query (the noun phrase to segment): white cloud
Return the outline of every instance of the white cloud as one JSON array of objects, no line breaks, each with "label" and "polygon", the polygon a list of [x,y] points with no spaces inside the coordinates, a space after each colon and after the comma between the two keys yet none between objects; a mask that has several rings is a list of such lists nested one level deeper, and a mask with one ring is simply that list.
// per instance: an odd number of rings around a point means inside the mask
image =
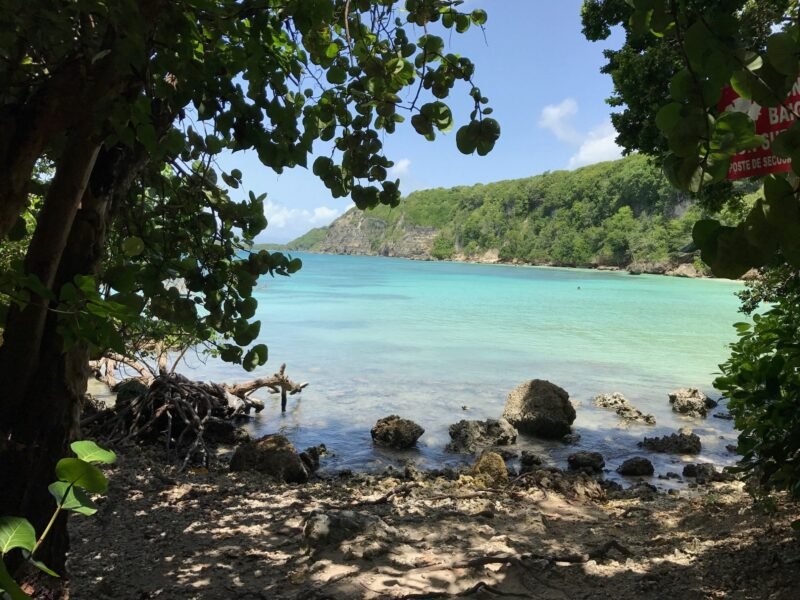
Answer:
[{"label": "white cloud", "polygon": [[400,177],[408,174],[411,164],[411,160],[407,158],[405,158],[395,161],[394,166],[389,169],[388,172],[389,177],[394,178]]},{"label": "white cloud", "polygon": [[575,129],[571,122],[573,117],[578,111],[578,106],[576,101],[571,98],[566,98],[560,104],[549,105],[545,106],[542,110],[538,124],[542,128],[550,130],[560,141],[571,143],[580,143],[581,137],[580,133]]},{"label": "white cloud", "polygon": [[573,168],[604,161],[617,159],[622,156],[622,149],[615,143],[616,132],[609,120],[593,128],[586,133],[580,132],[572,123],[574,117],[578,112],[578,104],[573,98],[567,98],[558,104],[548,105],[543,108],[538,123],[539,127],[551,131],[558,140],[578,148],[569,160],[568,167]]},{"label": "white cloud", "polygon": [[328,224],[341,213],[339,209],[322,206],[317,207],[312,210],[291,208],[281,204],[277,204],[268,199],[265,205],[265,212],[269,225],[269,229],[280,229],[289,228],[299,230],[310,227],[316,227]]},{"label": "white cloud", "polygon": [[622,155],[622,149],[617,145],[615,140],[617,133],[610,122],[608,122],[592,129],[581,144],[577,151],[569,160],[569,168],[575,168],[581,166],[609,160],[619,159]]}]

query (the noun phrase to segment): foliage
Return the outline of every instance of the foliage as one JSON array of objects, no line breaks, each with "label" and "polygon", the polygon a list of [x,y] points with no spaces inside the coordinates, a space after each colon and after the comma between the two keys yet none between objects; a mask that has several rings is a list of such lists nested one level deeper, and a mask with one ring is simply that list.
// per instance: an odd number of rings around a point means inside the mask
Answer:
[{"label": "foliage", "polygon": [[30,597],[22,591],[7,569],[4,560],[7,554],[15,550],[22,551],[26,561],[47,574],[58,577],[58,575],[35,557],[37,551],[47,536],[61,511],[69,511],[89,516],[97,512],[97,507],[88,495],[105,493],[108,483],[106,477],[96,465],[100,464],[107,465],[116,462],[116,453],[100,448],[95,442],[88,440],[72,442],[71,447],[77,458],[62,458],[56,466],[57,480],[47,488],[55,501],[56,506],[48,525],[38,538],[32,524],[26,518],[11,516],[0,516],[0,592],[5,591],[12,600],[26,600]]},{"label": "foliage", "polygon": [[799,289],[795,283],[792,296],[779,298],[776,304],[765,313],[753,315],[753,323],[738,323],[739,340],[732,345],[732,353],[728,361],[721,366],[722,376],[717,378],[714,385],[729,398],[728,406],[740,431],[738,449],[743,455],[742,464],[745,469],[755,473],[764,490],[788,490],[795,498],[800,498],[800,412],[798,408],[798,391],[800,387],[800,314],[797,310],[797,294]]},{"label": "foliage", "polygon": [[286,247],[289,250],[301,251],[310,249],[315,245],[324,240],[327,232],[327,226],[322,226],[324,227],[313,228],[305,234],[287,244]]},{"label": "foliage", "polygon": [[800,307],[800,272],[786,264],[762,270],[757,279],[747,282],[745,289],[737,294],[742,302],[741,311],[747,314],[752,314],[766,303],[776,303],[780,302],[786,306]]},{"label": "foliage", "polygon": [[412,193],[396,208],[378,207],[369,211],[369,216],[388,223],[381,239],[374,241],[376,248],[400,233],[406,225],[439,229],[431,253],[435,258],[448,259],[456,253],[479,254],[497,248],[502,259],[533,263],[589,266],[598,264],[624,266],[634,261],[666,261],[691,242],[691,226],[703,213],[686,195],[675,191],[652,163],[643,155],[634,155],[618,161],[597,164],[570,172],[558,171],[526,179],[512,180],[476,186],[426,190]]}]

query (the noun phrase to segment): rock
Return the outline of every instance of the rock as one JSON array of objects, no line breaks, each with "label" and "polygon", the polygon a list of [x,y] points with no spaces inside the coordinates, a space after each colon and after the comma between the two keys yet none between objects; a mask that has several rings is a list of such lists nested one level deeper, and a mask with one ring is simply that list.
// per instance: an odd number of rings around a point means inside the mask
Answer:
[{"label": "rock", "polygon": [[543,467],[532,471],[526,476],[525,485],[531,488],[554,492],[570,499],[605,501],[606,495],[604,488],[604,483],[583,472],[566,472],[553,467]]},{"label": "rock", "polygon": [[249,434],[244,428],[236,426],[233,422],[221,419],[209,419],[206,424],[204,434],[204,438],[211,443],[224,444],[236,444],[248,442],[251,439]]},{"label": "rock", "polygon": [[725,446],[726,450],[730,453],[734,454],[738,454],[738,446],[735,444],[730,444]]},{"label": "rock", "polygon": [[563,436],[561,441],[566,444],[576,444],[580,441],[582,436],[578,432],[573,432]]},{"label": "rock", "polygon": [[306,545],[310,550],[319,551],[331,546],[340,547],[346,558],[370,559],[388,552],[399,536],[398,531],[387,525],[379,516],[347,510],[333,510],[326,512],[313,512],[305,521],[303,531]]},{"label": "rock", "polygon": [[588,473],[600,473],[605,465],[604,457],[598,452],[582,451],[572,454],[568,458],[568,465],[571,470],[582,471]]},{"label": "rock", "polygon": [[425,431],[422,427],[410,420],[401,418],[395,414],[378,420],[372,429],[371,434],[373,441],[376,445],[399,449],[407,449],[413,447],[419,438]]},{"label": "rock", "polygon": [[706,463],[689,463],[684,466],[683,473],[684,477],[691,477],[696,479],[698,483],[719,482],[731,481],[735,478],[730,473],[718,471],[714,465]]},{"label": "rock", "polygon": [[693,278],[705,277],[704,273],[700,272],[692,263],[684,263],[668,270],[666,274],[670,276]]},{"label": "rock", "polygon": [[641,422],[650,425],[656,425],[655,416],[644,413],[629,403],[629,401],[620,393],[615,392],[610,394],[602,394],[595,397],[594,402],[596,406],[613,410],[622,418],[628,421]]},{"label": "rock", "polygon": [[544,380],[534,379],[521,384],[509,394],[505,406],[503,417],[521,432],[551,439],[558,439],[570,433],[571,425],[577,416],[575,410],[570,402],[568,393],[558,386]]},{"label": "rock", "polygon": [[309,472],[315,472],[320,467],[320,457],[327,453],[327,447],[322,443],[321,445],[307,448],[302,452],[299,455]]},{"label": "rock", "polygon": [[543,459],[538,455],[532,452],[527,450],[523,450],[520,458],[520,462],[523,467],[539,466],[543,464]]},{"label": "rock", "polygon": [[294,447],[285,436],[278,434],[271,434],[254,441],[248,442],[237,447],[231,460],[230,469],[234,471],[256,471],[280,481],[291,483],[305,483],[309,477],[309,471]]},{"label": "rock", "polygon": [[517,431],[507,420],[502,418],[498,420],[488,419],[484,421],[474,420],[462,420],[450,426],[449,431],[451,442],[447,444],[446,450],[453,452],[466,453],[473,453],[482,448],[489,446],[501,446],[515,444],[517,436]]},{"label": "rock", "polygon": [[644,457],[634,457],[624,461],[617,469],[617,472],[622,475],[631,476],[649,476],[654,474],[654,467],[651,461]]},{"label": "rock", "polygon": [[658,492],[657,488],[651,484],[641,481],[625,489],[618,488],[610,489],[606,488],[609,499],[639,499],[643,501],[650,501],[654,500]]},{"label": "rock", "polygon": [[701,442],[699,437],[693,433],[682,432],[666,436],[650,438],[645,437],[643,441],[638,443],[639,446],[655,452],[678,454],[698,454],[701,449]]},{"label": "rock", "polygon": [[123,405],[128,403],[132,400],[147,393],[150,388],[139,379],[132,378],[121,381],[113,387],[113,390],[116,394],[116,402]]},{"label": "rock", "polygon": [[729,421],[734,419],[733,415],[729,413],[723,413],[720,412],[712,414],[715,419],[716,418]]},{"label": "rock", "polygon": [[708,413],[708,409],[715,407],[717,403],[709,398],[701,391],[696,388],[681,388],[669,393],[669,401],[674,412],[692,417],[706,417]]},{"label": "rock", "polygon": [[498,453],[490,451],[484,451],[477,460],[470,471],[470,474],[486,486],[491,487],[502,485],[508,482],[508,472],[504,461]]}]

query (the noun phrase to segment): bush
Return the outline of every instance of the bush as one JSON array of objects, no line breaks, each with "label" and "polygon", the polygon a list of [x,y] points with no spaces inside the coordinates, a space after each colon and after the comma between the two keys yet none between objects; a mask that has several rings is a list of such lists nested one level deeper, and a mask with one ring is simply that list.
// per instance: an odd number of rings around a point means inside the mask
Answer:
[{"label": "bush", "polygon": [[740,338],[732,346],[732,356],[721,366],[722,374],[713,384],[729,398],[729,408],[740,434],[738,448],[743,455],[741,467],[754,475],[765,493],[771,490],[785,490],[800,499],[800,312],[790,296],[780,299],[768,312],[753,317],[753,324],[745,323],[735,324]]}]

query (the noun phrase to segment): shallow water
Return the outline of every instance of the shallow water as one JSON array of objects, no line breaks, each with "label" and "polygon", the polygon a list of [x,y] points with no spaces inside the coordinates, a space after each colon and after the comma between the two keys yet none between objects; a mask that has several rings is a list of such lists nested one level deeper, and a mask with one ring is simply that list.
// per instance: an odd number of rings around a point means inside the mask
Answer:
[{"label": "shallow water", "polygon": [[[305,267],[292,278],[262,278],[257,289],[262,341],[270,346],[270,361],[255,374],[270,375],[284,361],[293,380],[311,382],[301,396],[290,397],[288,412],[281,416],[279,401],[268,395],[267,409],[251,424],[255,434],[283,431],[299,448],[324,443],[333,454],[324,461],[325,469],[372,470],[411,459],[425,468],[457,463],[465,459],[444,452],[448,425],[462,419],[499,418],[508,392],[528,378],[548,379],[566,389],[578,407],[574,428],[583,438],[576,444],[546,443],[530,438],[520,439],[517,449],[530,448],[547,452],[554,464],[563,465],[567,455],[579,448],[602,451],[610,470],[632,455],[649,455],[659,473],[681,470],[681,458],[639,451],[635,444],[645,435],[663,435],[684,426],[694,427],[705,447],[700,459],[730,465],[734,458],[724,447],[736,440],[730,422],[711,417],[701,422],[675,416],[670,409],[666,393],[678,387],[695,385],[716,399],[712,384],[718,364],[726,358],[728,345],[735,337],[732,323],[741,319],[735,294],[741,284],[728,281],[686,279],[583,270],[412,261],[401,259],[300,254]],[[426,429],[417,450],[398,453],[373,448],[369,431],[377,419],[393,413],[415,420]],[[593,407],[594,394],[620,391],[638,408],[657,417],[657,426],[623,425],[613,412]],[[235,381],[253,376],[221,362],[188,360],[198,379]]]}]

